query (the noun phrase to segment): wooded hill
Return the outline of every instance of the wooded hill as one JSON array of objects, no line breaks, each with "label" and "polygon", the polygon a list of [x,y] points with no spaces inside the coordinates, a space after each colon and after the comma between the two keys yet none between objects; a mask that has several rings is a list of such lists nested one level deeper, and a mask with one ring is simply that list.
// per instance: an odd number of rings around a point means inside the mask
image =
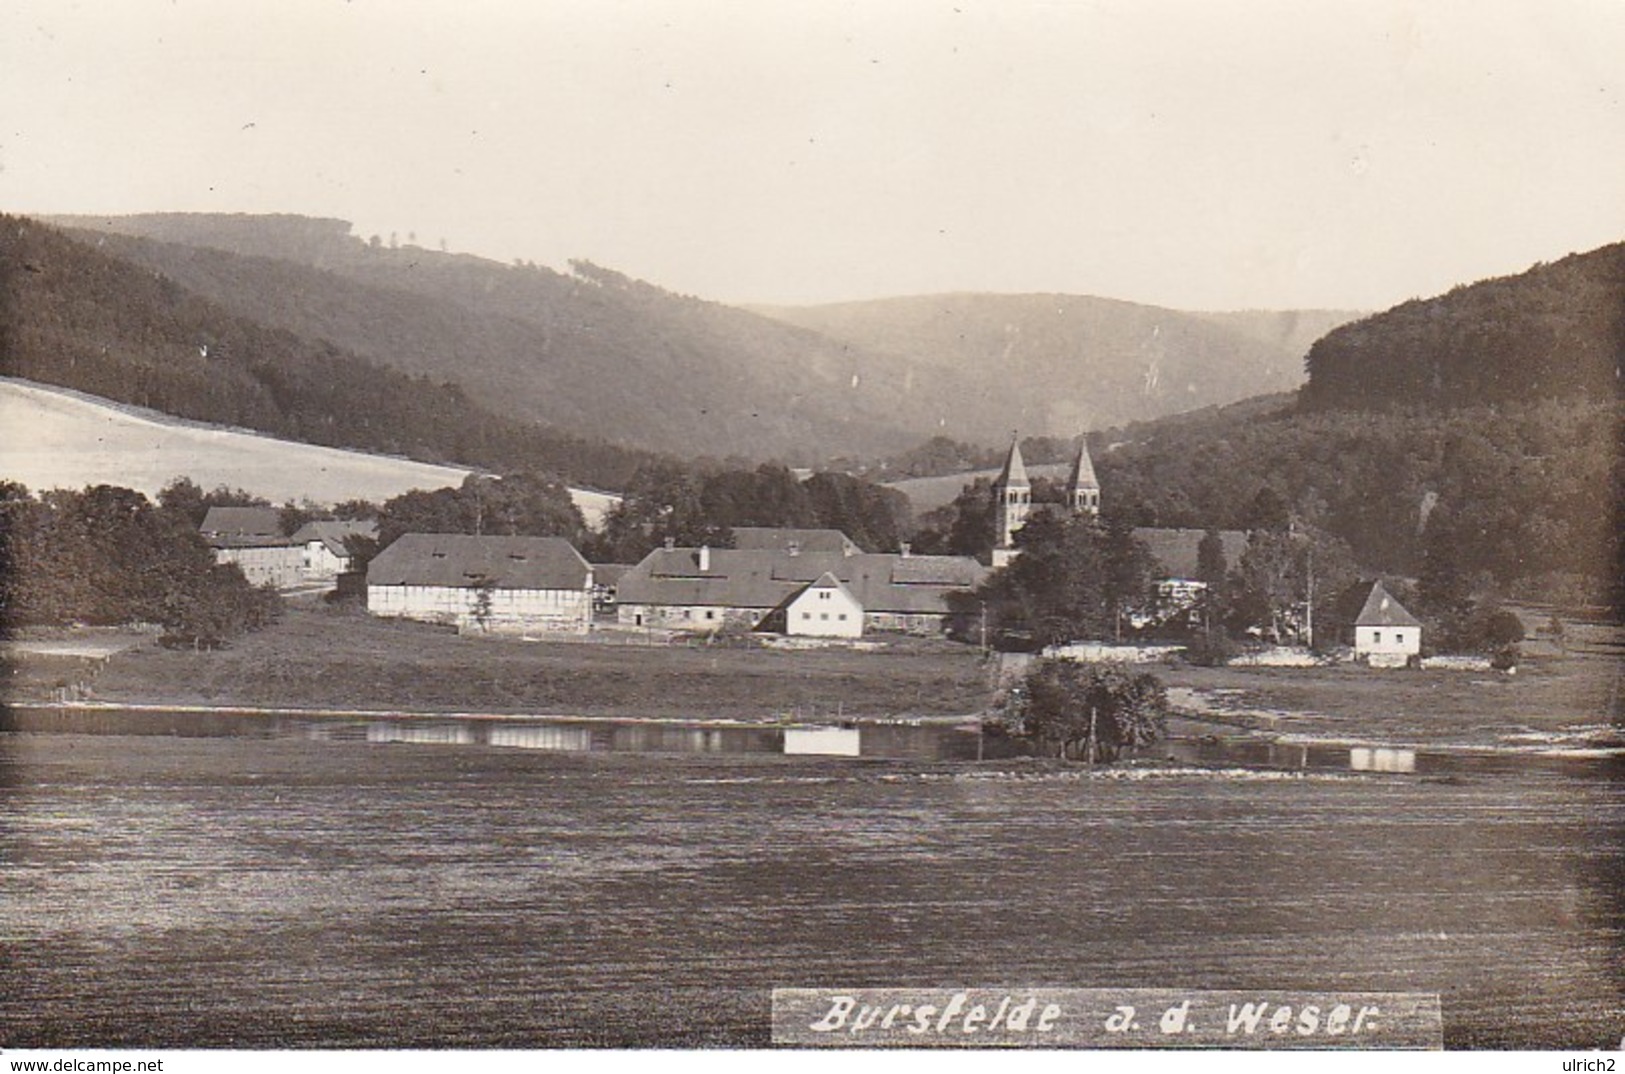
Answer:
[{"label": "wooded hill", "polygon": [[1449,407],[1571,397],[1614,398],[1625,362],[1625,242],[1533,267],[1522,274],[1457,287],[1443,296],[1411,302],[1336,329],[1314,343],[1307,356],[1309,379],[1302,401],[1312,408],[1414,406]]},{"label": "wooded hill", "polygon": [[573,262],[568,273],[356,237],[344,221],[284,216],[156,214],[113,218],[55,217],[54,222],[96,231],[104,249],[156,270],[241,316],[309,338],[326,340],[380,364],[460,385],[472,400],[497,412],[622,444],[675,453],[819,465],[835,457],[867,459],[903,450],[936,433],[994,445],[1012,429],[1059,436],[1301,385],[1303,353],[1316,336],[1355,313],[1192,314],[1074,296],[949,296],[770,312],[772,317],[672,293],[587,262]]},{"label": "wooded hill", "polygon": [[1625,523],[1625,479],[1619,370],[1625,356],[1625,243],[1399,307],[1333,331],[1309,352],[1310,381],[1296,401],[1262,413],[1251,403],[1105,433],[1095,459],[1105,494],[1145,525],[1244,527],[1260,496],[1277,502],[1301,521],[1345,538],[1368,569],[1410,574],[1449,568],[1467,579],[1516,587],[1529,596],[1586,590],[1593,599],[1625,575],[1620,536]]},{"label": "wooded hill", "polygon": [[[233,314],[166,276],[27,218],[0,216],[0,373],[66,387],[182,417],[260,431],[302,441],[503,470],[550,470],[587,485],[615,488],[656,456],[546,429],[538,424],[496,414],[470,400],[459,386],[375,364],[329,341],[319,342]],[[272,293],[272,301],[298,301]]]}]

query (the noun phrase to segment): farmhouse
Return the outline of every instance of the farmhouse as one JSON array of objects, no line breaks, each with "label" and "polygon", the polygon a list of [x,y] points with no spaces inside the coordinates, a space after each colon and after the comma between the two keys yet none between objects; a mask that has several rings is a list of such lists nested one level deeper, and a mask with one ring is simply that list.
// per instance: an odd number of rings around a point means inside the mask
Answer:
[{"label": "farmhouse", "polygon": [[345,543],[346,538],[352,536],[376,538],[378,533],[377,523],[370,520],[340,519],[325,519],[309,521],[293,534],[291,540],[301,549],[301,569],[306,580],[332,579],[350,569],[351,557]]},{"label": "farmhouse", "polygon": [[1354,623],[1354,653],[1357,660],[1363,659],[1372,666],[1385,667],[1404,666],[1420,654],[1422,623],[1388,593],[1380,580],[1372,584],[1368,595]]},{"label": "farmhouse", "polygon": [[726,625],[787,632],[856,637],[869,630],[941,633],[950,624],[949,594],[971,591],[984,577],[986,569],[969,557],[861,553],[842,535],[841,551],[804,551],[795,540],[758,540],[773,547],[726,549],[668,547],[654,551],[620,577],[616,618],[624,625],[710,632]]},{"label": "farmhouse", "polygon": [[367,606],[371,614],[458,625],[459,630],[520,633],[538,631],[584,633],[591,629],[593,570],[571,544],[560,538],[415,533],[401,536],[370,562],[367,572]]},{"label": "farmhouse", "polygon": [[302,548],[283,532],[279,510],[269,507],[241,507],[211,506],[199,528],[203,538],[214,551],[217,562],[236,564],[251,584],[284,587],[298,584],[303,578]]}]

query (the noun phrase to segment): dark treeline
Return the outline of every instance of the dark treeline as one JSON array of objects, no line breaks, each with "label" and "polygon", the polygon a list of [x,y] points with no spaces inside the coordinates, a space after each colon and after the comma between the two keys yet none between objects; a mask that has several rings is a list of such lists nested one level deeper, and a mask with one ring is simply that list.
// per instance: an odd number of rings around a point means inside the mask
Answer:
[{"label": "dark treeline", "polygon": [[1435,298],[1409,302],[1377,315],[1335,329],[1311,346],[1306,362],[1310,382],[1303,390],[1303,403],[1312,408],[1384,408],[1397,405],[1451,407],[1474,404],[1514,403],[1537,398],[1614,397],[1625,360],[1625,246],[1624,242],[1535,267],[1519,275],[1467,285]]},{"label": "dark treeline", "polygon": [[0,483],[0,625],[7,629],[35,625],[152,623],[164,627],[168,640],[208,646],[271,621],[280,607],[276,593],[250,586],[236,565],[218,565],[187,511],[155,505],[137,491],[105,485],[79,490],[51,490],[36,497],[15,482]]},{"label": "dark treeline", "polygon": [[1619,554],[1618,504],[1625,501],[1625,465],[1618,447],[1622,407],[1617,402],[1571,399],[1461,408],[1453,411],[1418,410],[1297,412],[1290,408],[1241,422],[1178,426],[1095,458],[1106,504],[1142,525],[1250,530],[1278,508],[1294,519],[1344,539],[1361,565],[1370,571],[1414,575],[1422,568],[1428,542],[1447,543],[1457,571],[1505,586],[1524,580],[1532,592],[1562,588],[1562,575],[1598,581],[1612,577]]},{"label": "dark treeline", "polygon": [[817,473],[803,481],[783,466],[763,465],[753,469],[704,469],[665,464],[642,468],[626,488],[624,501],[607,515],[603,533],[590,541],[590,558],[604,562],[635,562],[668,539],[686,547],[706,543],[719,547],[731,546],[734,527],[755,526],[839,529],[866,551],[895,551],[909,529],[908,499],[900,492],[840,473]]},{"label": "dark treeline", "polygon": [[326,343],[312,341],[233,316],[160,275],[110,257],[32,220],[0,215],[0,373],[61,386],[187,418],[247,428],[305,442],[504,470],[545,468],[587,485],[617,488],[654,455],[562,433],[492,413],[470,401],[458,386],[388,369]]}]

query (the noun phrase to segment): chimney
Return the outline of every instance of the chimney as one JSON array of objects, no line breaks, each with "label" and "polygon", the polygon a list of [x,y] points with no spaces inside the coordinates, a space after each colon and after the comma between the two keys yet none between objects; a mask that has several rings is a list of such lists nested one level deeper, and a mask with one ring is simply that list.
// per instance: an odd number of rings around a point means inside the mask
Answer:
[{"label": "chimney", "polygon": [[664,549],[668,551],[674,550],[675,546],[675,538],[671,536],[664,537]]},{"label": "chimney", "polygon": [[698,567],[701,572],[708,572],[710,565],[710,550],[708,544],[702,544],[698,551]]},{"label": "chimney", "polygon": [[909,558],[911,553],[911,545],[907,542],[902,542],[900,545],[900,552],[901,558]]},{"label": "chimney", "polygon": [[801,548],[800,542],[796,540],[791,540],[787,542],[787,550],[789,555],[793,557],[799,555]]}]

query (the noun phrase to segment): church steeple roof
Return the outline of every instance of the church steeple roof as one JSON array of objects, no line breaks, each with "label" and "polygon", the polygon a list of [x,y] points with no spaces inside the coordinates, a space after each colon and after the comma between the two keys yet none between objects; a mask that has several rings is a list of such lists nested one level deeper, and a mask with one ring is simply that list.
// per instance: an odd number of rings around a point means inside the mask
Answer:
[{"label": "church steeple roof", "polygon": [[1088,449],[1086,438],[1080,438],[1079,450],[1070,473],[1068,487],[1069,491],[1076,491],[1082,489],[1098,489],[1099,485]]},{"label": "church steeple roof", "polygon": [[1012,440],[1010,451],[995,485],[1003,487],[1029,487],[1030,483],[1019,447],[1019,436]]}]

